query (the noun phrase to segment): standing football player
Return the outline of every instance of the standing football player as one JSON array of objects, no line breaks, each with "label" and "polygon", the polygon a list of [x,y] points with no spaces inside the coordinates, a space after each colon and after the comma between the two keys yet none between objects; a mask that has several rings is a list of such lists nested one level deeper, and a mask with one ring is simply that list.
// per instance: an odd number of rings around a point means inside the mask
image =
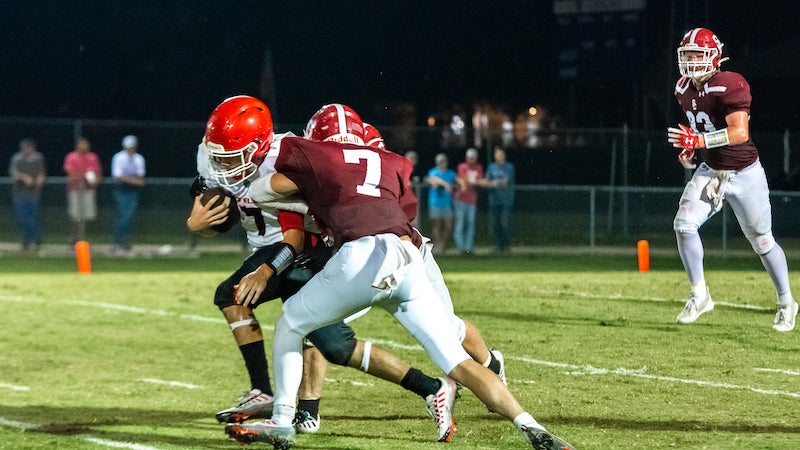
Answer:
[{"label": "standing football player", "polygon": [[[548,432],[521,406],[496,374],[473,359],[463,348],[457,330],[429,278],[419,248],[423,241],[412,227],[406,207],[415,203],[410,183],[411,163],[403,157],[394,153],[349,142],[324,142],[288,137],[283,139],[275,165],[276,172],[251,183],[250,196],[258,204],[268,203],[296,193],[307,201],[310,212],[333,234],[338,250],[325,267],[284,304],[283,313],[276,322],[273,344],[276,393],[272,419],[250,424],[229,424],[225,430],[239,442],[266,441],[278,448],[287,448],[294,443],[295,431],[291,424],[295,409],[294,400],[301,380],[303,359],[301,351],[303,336],[315,328],[337,321],[368,306],[380,306],[391,314],[420,342],[434,362],[449,376],[470,389],[491,409],[514,423],[533,447],[539,449],[570,449],[570,445]],[[239,290],[237,299],[248,305],[252,294]],[[314,140],[315,124],[310,120],[306,135]]]},{"label": "standing football player", "polygon": [[[712,310],[714,305],[704,277],[703,260],[703,246],[698,230],[711,217],[721,210],[725,203],[729,203],[746,238],[759,256],[777,291],[777,310],[772,327],[778,331],[792,331],[799,308],[791,293],[787,262],[784,252],[773,237],[771,209],[767,179],[756,147],[750,137],[749,124],[751,97],[749,83],[738,73],[720,70],[720,64],[726,60],[722,55],[723,44],[713,32],[705,28],[695,28],[685,34],[677,50],[679,70],[682,76],[677,82],[674,93],[686,116],[688,127],[682,124],[677,128],[668,128],[668,142],[681,150],[677,160],[687,169],[697,169],[683,191],[673,225],[676,234],[678,250],[691,285],[691,295],[676,320],[683,324],[693,323],[702,314]],[[696,150],[702,162],[697,168]]]},{"label": "standing football player", "polygon": [[[273,165],[281,140],[293,134],[274,135],[271,115],[266,104],[250,96],[236,96],[225,100],[213,111],[207,123],[205,136],[199,147],[197,158],[198,173],[206,179],[209,186],[222,186],[233,194],[241,210],[241,223],[254,250],[234,273],[218,286],[213,300],[226,318],[245,362],[252,388],[232,407],[219,412],[216,417],[219,422],[241,422],[252,418],[269,417],[272,412],[273,400],[262,331],[253,310],[259,304],[280,297],[286,299],[309,279],[293,268],[295,254],[305,250],[301,256],[316,260],[305,266],[313,272],[318,271],[330,256],[312,219],[301,212],[305,204],[284,202],[282,211],[274,207],[257,206],[248,195],[248,183],[274,171]],[[355,339],[353,329],[340,321],[308,333],[308,339],[331,363],[358,368],[372,375],[397,384],[421,396],[426,402],[427,411],[437,424],[437,440],[448,441],[455,426],[452,409],[458,393],[455,383],[447,378],[432,378],[376,345]],[[198,191],[187,225],[189,230],[207,237],[217,235],[214,227],[226,221],[227,202],[214,208],[213,201],[202,204]],[[319,395],[307,397],[300,396],[294,427],[298,433],[316,432],[320,426]],[[318,363],[305,366],[311,383],[323,383],[325,360],[314,356],[317,351],[312,348],[306,359]],[[251,293],[251,301],[244,305],[235,301],[236,290]],[[321,393],[321,385],[304,385],[304,392]]]}]

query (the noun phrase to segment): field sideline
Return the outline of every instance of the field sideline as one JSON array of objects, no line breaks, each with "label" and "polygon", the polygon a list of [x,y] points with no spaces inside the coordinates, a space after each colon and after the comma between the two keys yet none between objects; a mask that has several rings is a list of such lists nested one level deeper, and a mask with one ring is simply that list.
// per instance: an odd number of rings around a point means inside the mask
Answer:
[{"label": "field sideline", "polygon": [[[689,327],[674,323],[688,290],[679,259],[668,256],[653,257],[651,273],[639,273],[631,255],[534,255],[505,259],[486,257],[444,258],[440,261],[459,314],[479,326],[488,343],[505,352],[510,388],[542,424],[582,449],[636,448],[643,449],[800,449],[800,330],[779,334],[771,329],[775,292],[757,258],[707,258],[707,277],[717,308]],[[241,448],[227,437],[212,416],[248,388],[246,374],[225,322],[210,301],[215,287],[241,260],[241,254],[223,254],[193,259],[122,260],[95,258],[91,275],[76,274],[73,261],[56,258],[1,258],[0,287],[0,448],[133,449]],[[348,368],[330,367],[321,405],[322,428],[319,434],[299,436],[297,449],[436,449],[434,424],[425,413],[423,400],[400,388]],[[513,426],[485,409],[470,392],[464,390],[455,410],[458,428],[450,448],[526,448]],[[359,336],[387,348],[433,376],[440,375],[414,340],[383,311],[373,311],[353,324]],[[268,330],[280,310],[275,303],[260,307],[257,316]],[[789,260],[793,287],[797,290],[799,260]]]}]

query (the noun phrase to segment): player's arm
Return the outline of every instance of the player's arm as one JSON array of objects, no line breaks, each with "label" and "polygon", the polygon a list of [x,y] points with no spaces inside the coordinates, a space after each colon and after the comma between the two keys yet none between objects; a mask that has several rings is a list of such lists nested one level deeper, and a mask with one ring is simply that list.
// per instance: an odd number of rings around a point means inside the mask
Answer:
[{"label": "player's arm", "polygon": [[276,201],[295,193],[298,191],[298,187],[294,182],[284,175],[280,173],[271,173],[260,178],[251,183],[248,193],[249,197],[258,205],[260,205]]},{"label": "player's arm", "polygon": [[746,142],[750,139],[749,132],[749,117],[747,111],[736,111],[726,115],[726,128],[709,132],[697,133],[692,129],[679,123],[679,128],[668,128],[668,141],[673,147],[688,150],[693,150],[697,148],[706,148],[711,149],[725,146],[742,144]]},{"label": "player's arm", "polygon": [[241,278],[235,289],[235,302],[245,306],[250,306],[255,303],[264,291],[270,279],[275,275],[279,275],[291,265],[297,254],[304,248],[305,240],[304,215],[296,212],[288,211],[278,211],[277,217],[283,233],[283,240],[275,246],[275,250],[266,262],[262,263],[253,271]]}]

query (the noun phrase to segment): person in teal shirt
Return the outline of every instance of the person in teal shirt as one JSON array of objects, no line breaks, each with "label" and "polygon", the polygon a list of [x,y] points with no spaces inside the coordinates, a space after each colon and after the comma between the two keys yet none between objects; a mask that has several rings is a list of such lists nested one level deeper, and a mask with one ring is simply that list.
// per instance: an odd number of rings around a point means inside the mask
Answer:
[{"label": "person in teal shirt", "polygon": [[435,166],[428,171],[425,181],[429,187],[428,200],[429,209],[428,214],[431,224],[431,236],[433,244],[433,253],[442,254],[447,248],[447,242],[451,234],[453,223],[453,211],[452,192],[456,177],[455,171],[448,168],[448,158],[446,154],[440,153],[435,156]]}]

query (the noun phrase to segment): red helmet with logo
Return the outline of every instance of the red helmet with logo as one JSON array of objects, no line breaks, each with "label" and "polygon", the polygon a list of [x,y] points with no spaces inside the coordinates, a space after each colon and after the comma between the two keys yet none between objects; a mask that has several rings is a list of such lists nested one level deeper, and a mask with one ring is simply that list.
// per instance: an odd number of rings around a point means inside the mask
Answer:
[{"label": "red helmet with logo", "polygon": [[[722,49],[724,44],[718,38],[711,30],[704,28],[696,28],[687,32],[684,36],[677,50],[679,68],[681,75],[692,78],[701,78],[718,70],[721,63],[728,59],[722,57]],[[690,57],[689,53],[699,53],[701,58]]]},{"label": "red helmet with logo", "polygon": [[364,122],[365,138],[365,145],[376,148],[385,149],[385,144],[381,134],[374,126],[368,123]]},{"label": "red helmet with logo", "polygon": [[205,135],[202,143],[209,155],[211,166],[211,176],[220,184],[226,186],[235,186],[254,176],[264,159],[272,142],[274,133],[270,110],[262,101],[250,96],[241,95],[228,98],[215,108],[207,121]]},{"label": "red helmet with logo", "polygon": [[359,115],[349,106],[337,103],[325,105],[314,114],[307,123],[304,133],[304,137],[311,140],[324,142],[327,141],[364,145],[365,139],[365,134],[364,125]]}]

